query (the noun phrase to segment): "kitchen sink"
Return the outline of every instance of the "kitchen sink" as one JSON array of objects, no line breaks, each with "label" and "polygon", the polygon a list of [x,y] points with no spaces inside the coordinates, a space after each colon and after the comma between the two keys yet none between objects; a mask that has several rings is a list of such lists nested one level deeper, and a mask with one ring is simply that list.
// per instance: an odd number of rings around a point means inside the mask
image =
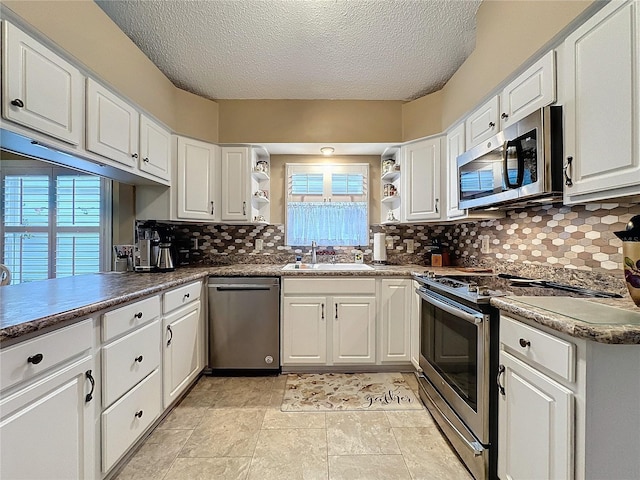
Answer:
[{"label": "kitchen sink", "polygon": [[368,271],[373,270],[373,267],[365,264],[351,263],[338,263],[334,264],[326,263],[319,263],[315,264],[303,263],[297,269],[295,263],[286,264],[282,269],[284,271],[298,270],[321,271]]}]

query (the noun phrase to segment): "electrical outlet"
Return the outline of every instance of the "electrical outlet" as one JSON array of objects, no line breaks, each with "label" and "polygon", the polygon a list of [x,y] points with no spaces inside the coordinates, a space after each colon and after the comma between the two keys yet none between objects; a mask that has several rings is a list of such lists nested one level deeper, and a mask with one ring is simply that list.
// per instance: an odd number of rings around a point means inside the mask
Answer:
[{"label": "electrical outlet", "polygon": [[394,242],[392,237],[388,236],[386,238],[386,249],[389,250],[393,250],[394,246]]},{"label": "electrical outlet", "polygon": [[481,239],[481,253],[486,254],[490,253],[490,249],[489,238],[486,236]]},{"label": "electrical outlet", "polygon": [[258,252],[262,250],[263,248],[263,239],[256,239],[255,242],[255,251]]},{"label": "electrical outlet", "polygon": [[194,250],[198,250],[198,238],[192,238],[192,249]]},{"label": "electrical outlet", "polygon": [[406,252],[410,254],[413,253],[414,253],[414,240],[412,239],[407,239],[406,241],[405,239],[406,247]]}]

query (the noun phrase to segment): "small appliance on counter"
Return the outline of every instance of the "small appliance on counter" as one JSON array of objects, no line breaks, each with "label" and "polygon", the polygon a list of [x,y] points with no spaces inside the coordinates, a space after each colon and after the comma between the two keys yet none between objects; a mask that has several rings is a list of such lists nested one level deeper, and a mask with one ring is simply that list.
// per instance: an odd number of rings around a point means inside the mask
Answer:
[{"label": "small appliance on counter", "polygon": [[140,221],[136,220],[135,224],[134,233],[135,243],[133,257],[134,270],[137,272],[165,272],[174,270],[176,254],[173,245],[173,233],[170,227],[165,225],[160,225],[154,221]]},{"label": "small appliance on counter", "polygon": [[614,232],[615,235],[623,241],[623,266],[626,284],[630,295],[636,305],[640,308],[640,215],[636,215],[629,220],[624,231]]}]

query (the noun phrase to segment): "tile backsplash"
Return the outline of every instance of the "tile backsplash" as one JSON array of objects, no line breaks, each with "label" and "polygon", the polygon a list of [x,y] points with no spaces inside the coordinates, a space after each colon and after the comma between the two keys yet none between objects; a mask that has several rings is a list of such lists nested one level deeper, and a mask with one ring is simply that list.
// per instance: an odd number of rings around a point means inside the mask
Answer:
[{"label": "tile backsplash", "polygon": [[[505,218],[460,224],[371,225],[369,245],[364,246],[365,262],[372,260],[373,233],[384,232],[393,246],[388,245],[388,264],[408,263],[429,264],[429,254],[435,239],[440,239],[449,250],[455,265],[472,266],[514,265],[590,272],[620,276],[622,269],[621,241],[612,232],[622,230],[632,216],[640,214],[640,205],[604,203],[570,207],[559,205],[550,205],[509,211]],[[190,244],[190,239],[198,239],[198,248],[193,257],[197,263],[222,264],[239,262],[252,263],[286,263],[295,261],[295,255],[308,255],[308,247],[294,247],[285,245],[284,225],[231,225],[181,224],[174,227],[177,237]],[[353,261],[353,248],[336,247],[336,261]],[[480,252],[482,238],[489,239],[489,253],[484,254]],[[257,238],[263,240],[263,248],[259,253],[254,249]],[[407,240],[413,240],[414,252],[407,252]]]}]

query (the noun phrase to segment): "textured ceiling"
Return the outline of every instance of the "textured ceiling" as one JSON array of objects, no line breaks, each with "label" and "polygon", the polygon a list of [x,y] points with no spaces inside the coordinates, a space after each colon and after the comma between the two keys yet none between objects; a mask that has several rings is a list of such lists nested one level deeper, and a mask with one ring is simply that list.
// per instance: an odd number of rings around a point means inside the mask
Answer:
[{"label": "textured ceiling", "polygon": [[473,50],[475,42],[475,16],[481,0],[214,0],[206,1],[126,0],[95,0],[98,4],[177,87],[211,99],[316,99],[411,100],[440,89]]}]

